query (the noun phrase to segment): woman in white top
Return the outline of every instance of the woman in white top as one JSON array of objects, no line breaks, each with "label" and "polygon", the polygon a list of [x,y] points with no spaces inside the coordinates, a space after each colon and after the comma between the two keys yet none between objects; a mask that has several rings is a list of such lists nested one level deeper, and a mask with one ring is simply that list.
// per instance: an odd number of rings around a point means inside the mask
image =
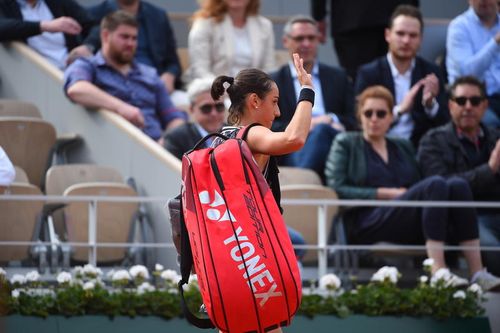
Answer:
[{"label": "woman in white top", "polygon": [[201,0],[201,7],[193,16],[193,25],[189,33],[188,46],[190,62],[190,67],[186,75],[186,82],[201,77],[215,77],[221,75],[235,76],[241,70],[247,68],[256,68],[268,72],[274,68],[274,36],[271,22],[265,17],[258,15],[261,0]]}]

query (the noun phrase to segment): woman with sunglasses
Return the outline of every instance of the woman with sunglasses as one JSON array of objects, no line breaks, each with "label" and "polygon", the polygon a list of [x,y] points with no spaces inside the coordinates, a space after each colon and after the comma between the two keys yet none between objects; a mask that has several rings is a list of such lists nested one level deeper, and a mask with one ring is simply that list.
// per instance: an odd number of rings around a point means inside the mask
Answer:
[{"label": "woman with sunglasses", "polygon": [[[364,90],[359,96],[357,113],[362,129],[361,133],[341,133],[335,139],[328,157],[325,172],[328,185],[336,191],[341,199],[353,199],[406,200],[431,201],[472,201],[472,194],[467,182],[457,177],[445,178],[438,176],[421,179],[412,145],[406,140],[386,136],[393,120],[391,111],[395,102],[389,90],[381,86],[373,86]],[[348,210],[344,216],[349,242],[361,244],[371,244],[379,242],[387,242],[412,245],[426,244],[428,257],[433,259],[432,273],[445,272],[449,276],[448,285],[460,288],[469,284],[468,280],[449,272],[446,267],[444,252],[442,248],[445,242],[456,242],[468,248],[463,251],[468,265],[472,283],[478,283],[485,289],[500,288],[500,280],[484,270],[479,250],[478,229],[475,209],[459,207],[455,208],[439,207],[361,207]]]}]

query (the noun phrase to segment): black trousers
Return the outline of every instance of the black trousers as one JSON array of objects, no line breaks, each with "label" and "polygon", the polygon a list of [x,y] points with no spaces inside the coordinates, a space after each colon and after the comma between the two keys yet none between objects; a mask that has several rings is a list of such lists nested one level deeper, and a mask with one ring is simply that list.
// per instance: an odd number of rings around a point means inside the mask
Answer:
[{"label": "black trousers", "polygon": [[[427,239],[451,242],[459,242],[478,238],[477,214],[474,208],[459,207],[455,208],[439,207],[378,207],[371,210],[359,223],[365,227],[355,232],[356,242],[366,244],[381,242],[390,242],[404,244],[423,244]],[[446,179],[440,176],[432,176],[415,184],[404,194],[395,200],[442,201],[472,201],[473,197],[468,183],[461,178],[453,177]]]}]

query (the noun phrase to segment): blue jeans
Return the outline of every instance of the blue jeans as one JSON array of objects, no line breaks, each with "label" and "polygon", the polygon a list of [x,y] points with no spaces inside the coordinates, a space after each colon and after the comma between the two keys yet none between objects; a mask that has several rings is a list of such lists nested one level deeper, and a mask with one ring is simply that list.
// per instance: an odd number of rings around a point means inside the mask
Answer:
[{"label": "blue jeans", "polygon": [[[307,243],[306,242],[301,233],[294,229],[288,226],[287,225],[288,232],[293,246],[294,245],[304,245]],[[306,251],[305,249],[294,249],[295,253],[298,260],[302,259]]]},{"label": "blue jeans", "polygon": [[[478,217],[479,230],[480,246],[500,246],[500,214],[496,213],[484,214],[486,213],[481,213]],[[500,275],[500,251],[483,251],[482,256],[484,264],[490,272],[496,275]]]},{"label": "blue jeans", "polygon": [[302,149],[298,151],[283,157],[280,160],[282,165],[311,169],[317,173],[323,181],[324,179],[324,174],[325,164],[333,141],[335,137],[339,132],[339,131],[331,127],[331,125],[325,124],[317,124],[309,134],[305,143]]}]

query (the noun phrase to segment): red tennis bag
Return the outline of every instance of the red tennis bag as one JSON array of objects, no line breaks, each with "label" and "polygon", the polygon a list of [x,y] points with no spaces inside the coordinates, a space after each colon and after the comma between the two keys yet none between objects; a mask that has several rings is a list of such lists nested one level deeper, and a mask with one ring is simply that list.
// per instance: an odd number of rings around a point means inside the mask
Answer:
[{"label": "red tennis bag", "polygon": [[[181,232],[181,265],[182,279],[178,286],[182,295],[182,285],[188,282],[191,266],[187,262],[192,259],[198,279],[201,294],[211,323],[206,324],[190,313],[186,313],[186,317],[197,326],[205,328],[215,326],[223,332],[265,332],[280,326],[287,326],[298,309],[301,301],[301,281],[296,259],[286,226],[270,189],[244,140],[248,127],[239,131],[236,138],[229,139],[220,135],[225,141],[215,148],[199,148],[211,134],[199,142],[194,149],[182,157],[182,206],[184,222],[181,226],[186,232]],[[182,235],[188,235],[190,250],[186,249],[188,241]],[[190,258],[185,252],[193,253]]]}]

